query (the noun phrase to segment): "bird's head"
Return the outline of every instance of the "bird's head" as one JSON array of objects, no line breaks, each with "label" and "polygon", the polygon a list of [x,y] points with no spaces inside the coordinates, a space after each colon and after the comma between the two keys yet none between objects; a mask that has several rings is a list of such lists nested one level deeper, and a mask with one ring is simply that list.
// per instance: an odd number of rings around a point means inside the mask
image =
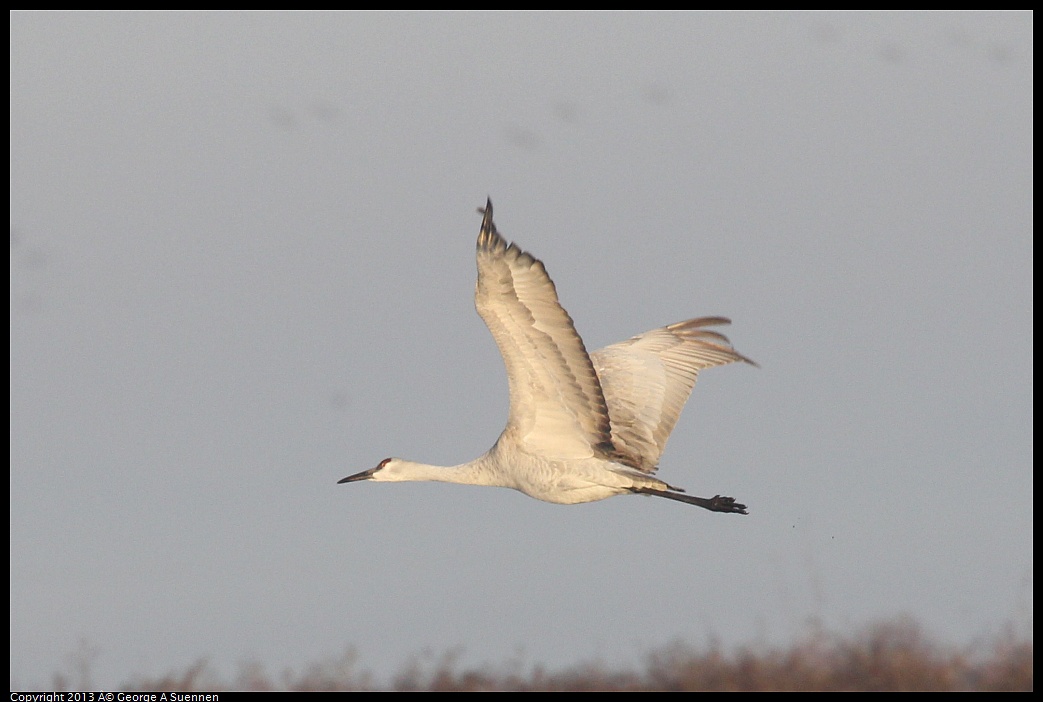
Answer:
[{"label": "bird's head", "polygon": [[343,478],[337,484],[368,480],[379,482],[391,482],[404,481],[413,479],[407,473],[408,462],[395,458],[386,458],[379,463],[377,467]]}]

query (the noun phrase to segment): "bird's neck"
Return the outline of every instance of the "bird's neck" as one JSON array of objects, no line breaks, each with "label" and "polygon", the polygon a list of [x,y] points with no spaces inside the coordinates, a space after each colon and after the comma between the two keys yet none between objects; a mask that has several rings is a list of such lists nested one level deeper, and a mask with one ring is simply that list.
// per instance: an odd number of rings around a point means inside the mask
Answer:
[{"label": "bird's neck", "polygon": [[487,485],[495,485],[500,484],[486,465],[484,456],[473,461],[453,466],[443,466],[420,463],[404,460],[400,460],[396,472],[399,480],[410,481],[433,481],[464,484]]}]

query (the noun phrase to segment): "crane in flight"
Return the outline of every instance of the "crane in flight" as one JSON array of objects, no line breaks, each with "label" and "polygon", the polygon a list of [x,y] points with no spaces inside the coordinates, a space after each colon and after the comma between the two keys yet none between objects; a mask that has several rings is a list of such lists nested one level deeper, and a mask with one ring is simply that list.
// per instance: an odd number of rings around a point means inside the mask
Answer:
[{"label": "crane in flight", "polygon": [[501,237],[494,223],[492,202],[487,200],[477,241],[476,309],[494,337],[507,369],[510,403],[507,425],[491,449],[475,460],[455,466],[434,466],[396,458],[385,458],[376,467],[341,479],[338,483],[360,482],[436,481],[512,488],[539,500],[563,504],[585,503],[627,493],[652,495],[691,504],[716,512],[747,514],[746,506],[720,494],[708,499],[691,495],[654,477],[666,443],[702,369],[734,362],[756,363],[734,350],[726,336],[708,328],[731,323],[724,317],[695,318],[655,329],[588,354],[541,261]]}]

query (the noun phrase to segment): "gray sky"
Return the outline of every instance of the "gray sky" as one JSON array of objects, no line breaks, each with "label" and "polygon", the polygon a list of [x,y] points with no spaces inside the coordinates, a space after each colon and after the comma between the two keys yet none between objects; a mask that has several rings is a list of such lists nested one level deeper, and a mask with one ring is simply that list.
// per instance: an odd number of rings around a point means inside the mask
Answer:
[{"label": "gray sky", "polygon": [[[943,640],[972,645],[1011,625],[1031,637],[1033,605],[1032,15],[1027,13],[837,14],[319,14],[18,13],[11,18],[11,685],[44,688],[85,644],[94,649],[92,683],[102,687],[186,667],[203,656],[230,677],[242,661],[260,661],[274,674],[356,649],[360,666],[384,676],[426,652],[458,651],[461,664],[642,664],[646,653],[674,642],[785,643],[816,622],[841,632],[906,613]],[[730,494],[750,506],[750,516],[720,515],[666,500],[630,497],[564,508],[511,491],[438,484],[334,484],[390,455],[449,465],[474,458],[493,444],[507,416],[506,378],[495,345],[473,308],[474,244],[486,195],[492,196],[501,232],[543,260],[589,349],[695,315],[728,315],[734,345],[762,365],[705,372],[663,455],[662,477],[699,495]]]}]

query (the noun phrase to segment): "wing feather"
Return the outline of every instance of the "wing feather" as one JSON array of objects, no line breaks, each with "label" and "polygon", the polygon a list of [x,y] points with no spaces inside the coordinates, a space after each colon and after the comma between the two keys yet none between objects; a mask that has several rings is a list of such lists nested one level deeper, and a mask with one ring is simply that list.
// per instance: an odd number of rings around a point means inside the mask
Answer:
[{"label": "wing feather", "polygon": [[476,256],[478,273],[475,298],[476,309],[488,327],[502,355],[508,376],[510,403],[508,423],[504,433],[527,449],[552,458],[582,458],[612,452],[609,412],[597,374],[570,317],[559,303],[555,287],[541,262],[514,244],[508,244],[498,232],[493,221],[491,200],[482,212],[484,216],[477,242]]},{"label": "wing feather", "polygon": [[731,323],[724,317],[706,317],[688,320],[650,331],[591,353],[590,357],[601,384],[611,420],[611,439],[620,461],[646,473],[654,473],[669,437],[702,369],[739,361],[757,365],[733,349],[726,336],[704,327]]}]

